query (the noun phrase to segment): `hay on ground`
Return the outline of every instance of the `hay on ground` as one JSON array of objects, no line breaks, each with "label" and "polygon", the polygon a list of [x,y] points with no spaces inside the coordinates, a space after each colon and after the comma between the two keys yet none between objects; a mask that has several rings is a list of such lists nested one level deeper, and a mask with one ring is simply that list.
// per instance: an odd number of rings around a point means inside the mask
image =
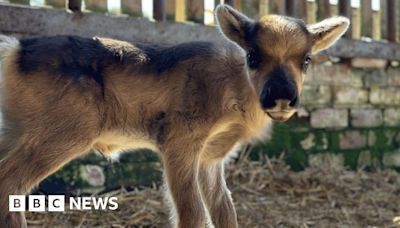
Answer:
[{"label": "hay on ground", "polygon": [[[393,170],[387,170],[370,172],[360,171],[349,171],[327,165],[320,167],[312,167],[300,172],[290,171],[281,159],[268,159],[264,162],[251,161],[247,159],[241,159],[238,163],[227,166],[228,185],[231,189],[237,210],[240,227],[340,227],[400,227],[400,174]],[[161,189],[157,186],[128,192],[122,189],[101,196],[117,196],[119,200],[119,209],[115,211],[72,211],[48,213],[27,213],[29,227],[168,227],[168,216]]]}]

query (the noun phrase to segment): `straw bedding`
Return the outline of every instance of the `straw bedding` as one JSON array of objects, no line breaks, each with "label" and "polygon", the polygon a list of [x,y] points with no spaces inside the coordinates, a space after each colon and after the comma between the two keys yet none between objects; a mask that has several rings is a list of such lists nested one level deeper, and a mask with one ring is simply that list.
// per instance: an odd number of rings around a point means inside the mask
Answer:
[{"label": "straw bedding", "polygon": [[[238,214],[239,227],[374,227],[400,227],[400,173],[393,170],[380,170],[372,172],[358,171],[349,171],[340,167],[335,167],[327,165],[312,167],[300,172],[294,172],[288,169],[281,159],[266,159],[262,162],[241,158],[237,163],[227,166],[227,173],[228,185],[232,192]],[[119,209],[115,211],[72,211],[48,213],[27,213],[28,225],[32,227],[168,227],[168,214],[163,200],[163,196],[160,186],[155,186],[128,191],[121,189],[101,196],[118,196]]]}]

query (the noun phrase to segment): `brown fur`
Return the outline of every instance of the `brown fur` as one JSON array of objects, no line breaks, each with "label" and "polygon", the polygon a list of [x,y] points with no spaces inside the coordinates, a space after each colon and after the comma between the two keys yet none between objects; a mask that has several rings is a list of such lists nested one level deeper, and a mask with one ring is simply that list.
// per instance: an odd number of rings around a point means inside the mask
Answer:
[{"label": "brown fur", "polygon": [[[167,190],[173,204],[174,224],[178,227],[204,227],[207,223],[207,211],[215,227],[237,227],[236,214],[229,191],[226,186],[223,171],[223,160],[234,146],[261,137],[271,119],[260,106],[259,97],[268,74],[276,64],[287,64],[300,91],[305,76],[300,67],[304,55],[311,51],[313,39],[310,33],[296,22],[277,16],[267,16],[259,21],[260,30],[254,35],[262,57],[262,62],[258,70],[248,70],[242,50],[230,43],[220,48],[211,56],[196,55],[178,62],[175,66],[161,73],[154,73],[144,50],[129,43],[107,39],[98,39],[106,49],[120,54],[121,64],[107,63],[104,73],[104,92],[93,80],[79,79],[78,85],[67,78],[45,70],[37,70],[26,76],[18,64],[21,47],[11,48],[3,59],[2,100],[3,119],[5,126],[0,145],[0,153],[5,156],[0,162],[0,227],[21,227],[26,226],[23,214],[8,213],[8,194],[27,194],[35,185],[70,161],[93,149],[108,155],[114,152],[128,149],[149,148],[159,153],[164,165]],[[236,18],[245,17],[227,6],[219,6],[217,13],[221,28],[227,37],[235,41],[246,51],[247,44]],[[273,119],[287,120],[295,111],[288,113],[271,114]],[[125,63],[123,54],[135,55],[135,63]],[[224,31],[225,26],[235,26],[240,35]],[[277,109],[285,109],[285,102],[278,101]]]}]

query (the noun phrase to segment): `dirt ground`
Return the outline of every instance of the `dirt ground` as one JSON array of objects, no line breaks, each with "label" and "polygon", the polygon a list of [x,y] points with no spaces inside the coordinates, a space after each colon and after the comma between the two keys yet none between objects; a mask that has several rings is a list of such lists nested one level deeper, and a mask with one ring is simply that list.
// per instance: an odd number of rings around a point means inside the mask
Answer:
[{"label": "dirt ground", "polygon": [[[232,192],[238,214],[240,227],[342,227],[400,227],[400,173],[392,170],[384,170],[371,172],[359,171],[348,171],[339,167],[333,167],[327,162],[319,166],[309,168],[301,172],[293,172],[288,169],[281,159],[271,160],[267,159],[263,162],[254,162],[242,157],[238,163],[227,166],[228,184]],[[103,195],[119,197],[119,208],[117,212],[103,211],[68,211],[64,213],[27,213],[29,227],[168,227],[168,217],[161,190],[156,186],[133,191],[120,190]]]}]

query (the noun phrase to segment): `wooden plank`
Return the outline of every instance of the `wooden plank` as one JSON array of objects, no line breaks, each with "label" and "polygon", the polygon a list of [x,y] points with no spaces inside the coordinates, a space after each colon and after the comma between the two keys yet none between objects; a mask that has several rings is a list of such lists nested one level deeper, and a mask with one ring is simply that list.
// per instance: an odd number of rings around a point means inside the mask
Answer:
[{"label": "wooden plank", "polygon": [[372,38],[375,40],[380,40],[381,38],[381,27],[385,27],[381,25],[381,11],[373,10],[372,15]]},{"label": "wooden plank", "polygon": [[89,10],[93,12],[99,12],[104,13],[108,11],[107,2],[107,0],[84,0],[85,2],[85,9]]},{"label": "wooden plank", "polygon": [[143,15],[142,10],[142,1],[140,0],[121,0],[121,13],[126,14],[133,16],[141,16]]},{"label": "wooden plank", "polygon": [[296,15],[297,17],[302,19],[306,21],[307,19],[307,13],[308,15],[307,8],[307,0],[299,0],[297,1],[296,1],[298,5],[299,6],[297,10],[298,14]]},{"label": "wooden plank", "polygon": [[186,0],[176,0],[175,3],[175,21],[180,22],[185,22],[187,18],[186,9],[187,9],[186,4]]},{"label": "wooden plank", "polygon": [[397,11],[396,18],[397,18],[396,22],[397,34],[397,42],[400,42],[400,2],[398,0],[396,1]]},{"label": "wooden plank", "polygon": [[317,20],[317,5],[315,1],[307,1],[307,17],[306,22],[310,24],[311,23],[315,23]]},{"label": "wooden plank", "polygon": [[[352,12],[351,7],[350,0],[339,0],[338,3],[338,11],[339,15],[345,16],[351,20],[352,18]],[[348,30],[344,36],[348,38],[351,38],[352,33],[351,29],[352,31],[351,25]]]},{"label": "wooden plank", "polygon": [[361,17],[361,9],[359,8],[352,8],[352,25],[351,23],[352,29],[352,33],[351,37],[354,39],[360,39],[361,37],[362,24]]},{"label": "wooden plank", "polygon": [[242,11],[242,4],[241,0],[225,0],[224,3],[227,4],[240,11]]},{"label": "wooden plank", "polygon": [[51,6],[55,8],[66,8],[66,0],[45,0],[45,4]]},{"label": "wooden plank", "polygon": [[307,16],[306,4],[306,0],[286,0],[286,14],[293,17],[300,18],[305,20]]},{"label": "wooden plank", "polygon": [[175,20],[175,0],[166,0],[166,8],[167,20],[171,20],[171,21]]},{"label": "wooden plank", "polygon": [[286,9],[285,12],[286,10],[286,15],[290,16],[295,17],[296,13],[296,2],[298,1],[294,0],[286,0],[286,4],[285,5]]},{"label": "wooden plank", "polygon": [[82,0],[68,0],[68,9],[69,9],[74,12],[78,12],[81,11],[82,4]]},{"label": "wooden plank", "polygon": [[261,17],[268,14],[270,11],[269,7],[270,5],[269,0],[259,0],[259,13],[260,17]]},{"label": "wooden plank", "polygon": [[327,18],[331,16],[330,6],[331,7],[329,0],[316,0],[317,8],[317,20],[322,20]]},{"label": "wooden plank", "polygon": [[372,37],[372,0],[364,0],[360,2],[361,6],[361,18],[362,22],[361,27],[361,32],[362,36],[371,37]]},{"label": "wooden plank", "polygon": [[270,0],[270,13],[275,14],[286,15],[286,1],[282,0]]},{"label": "wooden plank", "polygon": [[396,20],[397,20],[396,15],[396,0],[387,0],[387,39],[392,42],[396,42],[397,25]]},{"label": "wooden plank", "polygon": [[204,19],[204,0],[187,0],[187,19],[198,23],[203,23]]},{"label": "wooden plank", "polygon": [[153,16],[156,21],[166,21],[166,0],[153,0]]},{"label": "wooden plank", "polygon": [[381,15],[380,22],[381,26],[380,31],[382,40],[383,39],[387,39],[387,33],[388,35],[387,28],[387,21],[388,17],[387,12],[387,1],[385,0],[381,0],[380,3],[380,9]]},{"label": "wooden plank", "polygon": [[[162,26],[150,21],[139,18],[114,16],[112,17],[102,14],[82,13],[81,17],[76,17],[74,14],[62,11],[42,8],[36,9],[28,7],[5,4],[0,3],[0,33],[7,34],[20,34],[24,36],[69,35],[73,34],[86,37],[99,36],[107,37],[129,41],[162,44],[173,44],[190,41],[211,41],[221,45],[226,44],[226,41],[215,28],[207,26],[195,25],[189,25],[178,23],[167,23]],[[321,55],[328,54],[332,56],[347,58],[352,58],[356,57],[395,60],[400,60],[400,44],[374,41],[370,42],[341,38],[338,43],[326,51],[322,52]],[[52,21],[47,19],[52,17]]]},{"label": "wooden plank", "polygon": [[10,3],[16,4],[29,5],[30,5],[30,0],[10,0]]}]

